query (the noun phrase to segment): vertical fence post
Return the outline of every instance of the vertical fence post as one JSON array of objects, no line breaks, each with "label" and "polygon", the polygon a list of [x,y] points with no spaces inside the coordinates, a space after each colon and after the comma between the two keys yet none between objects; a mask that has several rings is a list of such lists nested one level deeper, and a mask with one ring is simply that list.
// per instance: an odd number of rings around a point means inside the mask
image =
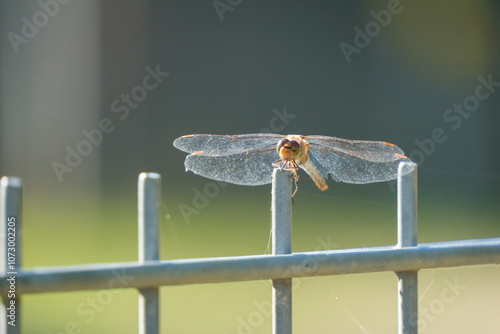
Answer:
[{"label": "vertical fence post", "polygon": [[[292,173],[287,170],[282,170],[275,168],[273,172],[272,187],[272,247],[273,255],[282,254],[291,254],[292,250],[291,242],[292,228],[292,211],[291,207],[292,185]],[[273,334],[291,334],[292,330],[292,278],[278,279],[272,281],[273,289]]]},{"label": "vertical fence post", "polygon": [[[138,227],[139,263],[144,263],[147,261],[159,261],[159,230],[161,195],[161,175],[154,173],[140,173],[138,183]],[[159,333],[159,287],[152,287],[150,288],[139,289],[139,334],[155,334]]]},{"label": "vertical fence post", "polygon": [[[411,162],[402,162],[399,166],[397,215],[398,241],[397,248],[417,246],[417,165]],[[396,272],[398,279],[398,334],[418,334],[418,271],[404,271],[402,272]],[[408,169],[413,169],[410,173],[403,175]]]},{"label": "vertical fence post", "polygon": [[2,304],[0,308],[0,333],[12,334],[16,334],[20,333],[20,297],[16,290],[16,279],[17,275],[21,269],[21,252],[22,220],[22,198],[23,190],[22,179],[15,177],[2,177],[0,183],[0,275],[8,277],[9,289],[8,294],[2,297]]}]

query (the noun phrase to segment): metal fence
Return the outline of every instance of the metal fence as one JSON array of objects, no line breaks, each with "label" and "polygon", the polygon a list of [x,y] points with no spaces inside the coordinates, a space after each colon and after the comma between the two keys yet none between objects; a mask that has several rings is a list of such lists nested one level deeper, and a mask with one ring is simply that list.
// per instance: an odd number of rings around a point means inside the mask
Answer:
[{"label": "metal fence", "polygon": [[158,333],[160,320],[159,305],[159,286],[258,280],[272,279],[273,333],[278,334],[292,333],[292,278],[390,271],[398,275],[398,333],[412,334],[418,332],[418,270],[422,269],[500,263],[500,238],[417,244],[417,167],[400,165],[400,169],[414,167],[412,172],[398,178],[398,243],[394,246],[292,253],[291,244],[291,202],[292,186],[289,172],[276,169],[273,174],[272,193],[272,254],[249,256],[159,261],[160,188],[161,176],[154,173],[141,173],[138,184],[139,262],[23,270],[20,262],[22,219],[22,180],[15,177],[5,177],[1,179],[0,220],[0,292],[2,299],[0,318],[0,333],[20,333],[21,295],[46,292],[114,289],[109,279],[118,273],[134,277],[127,287],[139,289],[139,333],[144,334]]}]

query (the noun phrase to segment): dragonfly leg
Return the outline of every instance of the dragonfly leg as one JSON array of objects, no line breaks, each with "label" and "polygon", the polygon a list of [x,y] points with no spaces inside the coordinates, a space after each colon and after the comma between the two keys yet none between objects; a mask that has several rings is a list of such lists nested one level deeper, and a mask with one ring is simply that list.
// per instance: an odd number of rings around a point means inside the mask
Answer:
[{"label": "dragonfly leg", "polygon": [[295,189],[292,195],[292,204],[293,202],[293,197],[294,197],[298,190],[298,177],[294,177]]},{"label": "dragonfly leg", "polygon": [[[286,162],[283,161],[283,159],[281,159],[277,161],[272,164],[273,167],[277,167],[281,170],[283,170],[283,168]],[[283,163],[281,166],[280,163],[283,162]]]},{"label": "dragonfly leg", "polygon": [[293,175],[290,177],[293,177],[295,185],[295,189],[292,195],[292,204],[293,202],[293,198],[298,190],[298,183],[299,177],[297,171],[299,167],[298,166],[295,161],[292,161],[292,165],[291,169],[293,169]]}]

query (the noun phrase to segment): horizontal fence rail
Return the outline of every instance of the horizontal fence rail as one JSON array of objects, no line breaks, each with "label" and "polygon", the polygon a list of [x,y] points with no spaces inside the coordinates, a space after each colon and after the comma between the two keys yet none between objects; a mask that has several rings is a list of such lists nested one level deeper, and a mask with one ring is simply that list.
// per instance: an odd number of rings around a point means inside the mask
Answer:
[{"label": "horizontal fence rail", "polygon": [[[160,286],[241,281],[334,275],[391,271],[412,271],[424,269],[500,263],[500,237],[489,239],[467,240],[432,243],[422,243],[415,247],[397,248],[395,246],[295,253],[288,255],[263,255],[179,260],[147,262],[139,265],[137,262],[82,266],[71,268],[66,267],[28,270],[18,273],[17,280],[17,287],[19,294],[34,293],[122,288],[121,281],[131,288],[143,288]],[[4,275],[0,280],[0,293],[5,294],[9,288]]]}]

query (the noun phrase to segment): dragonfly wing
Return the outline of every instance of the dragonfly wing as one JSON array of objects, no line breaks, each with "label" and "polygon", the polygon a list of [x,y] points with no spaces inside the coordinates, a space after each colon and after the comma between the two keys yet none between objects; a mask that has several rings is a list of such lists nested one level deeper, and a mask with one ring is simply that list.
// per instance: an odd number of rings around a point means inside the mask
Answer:
[{"label": "dragonfly wing", "polygon": [[246,152],[226,155],[213,156],[208,154],[196,152],[187,156],[185,163],[186,171],[191,171],[197,174],[214,180],[227,182],[242,185],[261,185],[271,183],[273,168],[272,163],[277,161],[279,157],[274,146],[261,149],[250,150]]},{"label": "dragonfly wing", "polygon": [[183,136],[176,139],[173,144],[179,150],[190,153],[202,151],[204,155],[218,156],[229,155],[268,146],[272,144],[276,145],[280,139],[284,137],[283,135],[275,134],[260,134],[230,135],[215,135],[199,134]]},{"label": "dragonfly wing", "polygon": [[[323,175],[327,170],[335,181],[358,184],[361,184],[393,180],[398,177],[398,167],[400,162],[405,161],[412,161],[403,155],[390,156],[386,161],[375,161],[362,158],[360,155],[351,155],[342,151],[328,148],[309,146],[309,155],[311,162],[319,164],[318,169]],[[403,175],[408,173],[412,170],[409,168],[403,171]]]},{"label": "dragonfly wing", "polygon": [[324,136],[318,136],[314,135],[312,136],[307,136],[306,141],[310,144],[326,149],[334,149],[339,152],[343,153],[366,160],[376,162],[384,162],[400,160],[405,153],[397,146],[388,142],[378,141],[350,140],[339,138]]}]

